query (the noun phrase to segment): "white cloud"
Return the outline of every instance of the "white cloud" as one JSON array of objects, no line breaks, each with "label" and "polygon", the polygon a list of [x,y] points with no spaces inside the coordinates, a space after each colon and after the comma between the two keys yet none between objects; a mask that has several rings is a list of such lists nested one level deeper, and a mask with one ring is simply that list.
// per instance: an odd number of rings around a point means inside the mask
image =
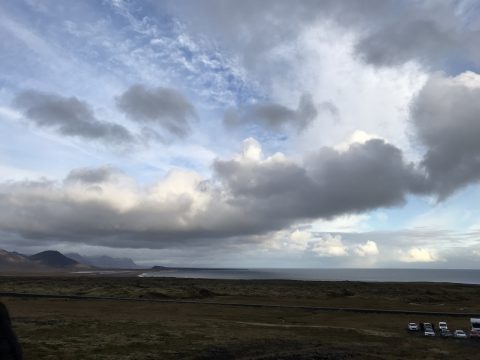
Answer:
[{"label": "white cloud", "polygon": [[373,240],[368,240],[366,243],[355,246],[353,250],[356,255],[361,256],[374,256],[379,254],[379,251],[376,242],[372,241]]},{"label": "white cloud", "polygon": [[312,234],[308,231],[307,231],[296,229],[295,231],[291,233],[287,244],[290,249],[299,250],[303,250],[307,249],[309,241],[312,239]]},{"label": "white cloud", "polygon": [[[283,53],[283,60],[290,65],[282,76],[272,78],[272,91],[275,101],[291,105],[292,99],[296,99],[301,91],[314,94],[314,102],[318,104],[327,101],[335,105],[338,110],[337,116],[333,117],[327,112],[322,112],[310,126],[309,130],[292,139],[292,145],[299,151],[312,151],[320,145],[333,146],[341,143],[353,133],[357,132],[351,141],[361,141],[367,134],[385,139],[405,150],[409,157],[416,157],[416,150],[412,148],[409,136],[409,106],[414,96],[426,81],[427,75],[414,64],[409,64],[400,68],[376,69],[361,62],[354,52],[355,37],[332,27],[314,25],[309,28],[296,42],[291,44],[292,49]],[[302,49],[302,56],[298,57],[298,49]],[[348,142],[342,146],[349,146]]]},{"label": "white cloud", "polygon": [[311,225],[312,232],[352,232],[367,231],[371,229],[367,222],[370,218],[370,216],[366,214],[348,214],[335,217],[330,220],[318,220],[314,221]]},{"label": "white cloud", "polygon": [[313,243],[311,249],[317,256],[323,257],[327,257],[344,256],[348,255],[348,248],[343,244],[341,236],[337,235],[326,234],[318,240]]},{"label": "white cloud", "polygon": [[247,160],[256,161],[260,161],[262,158],[262,150],[261,146],[259,142],[253,138],[248,138],[243,141],[243,150],[241,155],[243,159]]},{"label": "white cloud", "polygon": [[406,253],[401,251],[400,261],[405,262],[434,262],[439,260],[439,258],[435,251],[429,249],[417,247],[414,247],[409,249]]},{"label": "white cloud", "polygon": [[351,145],[356,144],[364,144],[368,141],[374,139],[380,139],[386,141],[384,142],[388,142],[388,141],[380,136],[375,134],[371,134],[361,130],[355,130],[348,138],[348,139],[338,144],[334,147],[337,150],[341,152],[347,152]]}]

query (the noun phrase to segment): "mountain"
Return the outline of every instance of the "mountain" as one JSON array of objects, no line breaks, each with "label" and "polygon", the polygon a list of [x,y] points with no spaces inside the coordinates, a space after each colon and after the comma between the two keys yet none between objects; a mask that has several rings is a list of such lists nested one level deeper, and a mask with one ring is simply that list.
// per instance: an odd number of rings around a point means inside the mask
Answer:
[{"label": "mountain", "polygon": [[65,255],[72,259],[73,259],[82,264],[83,264],[100,268],[105,268],[128,269],[135,269],[140,267],[131,259],[129,258],[119,258],[111,257],[106,255],[96,256],[89,256],[81,255],[77,253],[69,253]]},{"label": "mountain", "polygon": [[151,270],[165,270],[169,268],[164,266],[159,266],[158,265],[151,267]]},{"label": "mountain", "polygon": [[48,250],[29,256],[28,258],[33,261],[44,266],[54,268],[70,268],[77,267],[82,264],[68,257],[57,251],[53,250]]},{"label": "mountain", "polygon": [[9,252],[0,248],[0,270],[5,271],[14,271],[17,269],[27,268],[30,264],[31,266],[30,261],[27,256],[14,252]]},{"label": "mountain", "polygon": [[81,255],[77,253],[67,253],[66,256],[78,262],[79,263],[90,266],[94,266],[93,265],[89,259],[85,256]]},{"label": "mountain", "polygon": [[59,271],[70,271],[90,268],[90,266],[83,265],[74,260],[67,257],[60,252],[51,250],[42,252],[29,256],[0,249],[0,271],[12,273],[16,272],[27,273]]}]

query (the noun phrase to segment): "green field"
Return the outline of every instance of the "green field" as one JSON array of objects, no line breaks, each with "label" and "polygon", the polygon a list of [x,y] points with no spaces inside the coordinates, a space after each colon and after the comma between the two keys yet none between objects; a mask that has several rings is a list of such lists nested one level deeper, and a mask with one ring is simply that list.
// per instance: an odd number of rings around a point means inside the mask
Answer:
[{"label": "green field", "polygon": [[[11,313],[16,331],[24,348],[27,359],[258,359],[476,359],[480,350],[480,341],[422,337],[418,334],[408,334],[405,329],[408,321],[438,322],[445,319],[452,329],[468,329],[469,317],[444,317],[311,311],[299,309],[250,308],[208,305],[123,301],[3,298]],[[477,299],[480,295],[480,286],[441,284],[416,284],[333,282],[208,280],[161,278],[107,277],[58,277],[4,277],[0,283],[0,291],[126,297],[148,299],[198,299],[203,301],[374,308],[419,310],[480,312]]]}]

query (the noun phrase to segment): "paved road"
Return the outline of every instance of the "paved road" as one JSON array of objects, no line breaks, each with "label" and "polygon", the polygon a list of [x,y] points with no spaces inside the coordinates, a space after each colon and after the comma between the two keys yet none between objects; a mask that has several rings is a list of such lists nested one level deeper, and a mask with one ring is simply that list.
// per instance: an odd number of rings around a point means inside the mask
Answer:
[{"label": "paved road", "polygon": [[218,306],[239,307],[262,308],[287,309],[294,309],[312,311],[348,312],[361,313],[399,314],[418,315],[448,316],[449,317],[480,317],[480,313],[456,312],[420,311],[413,310],[395,309],[355,308],[310,306],[298,305],[257,304],[253,303],[235,303],[195,300],[158,299],[143,299],[135,298],[113,297],[90,296],[74,295],[41,294],[29,293],[4,292],[0,292],[0,297],[36,298],[57,299],[86,300],[98,300],[119,301],[142,302],[163,303],[184,304],[192,304]]}]

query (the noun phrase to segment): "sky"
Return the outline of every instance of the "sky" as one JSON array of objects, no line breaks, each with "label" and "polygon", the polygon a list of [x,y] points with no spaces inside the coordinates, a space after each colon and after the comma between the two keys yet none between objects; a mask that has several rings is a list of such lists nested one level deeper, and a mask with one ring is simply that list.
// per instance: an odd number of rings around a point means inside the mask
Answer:
[{"label": "sky", "polygon": [[107,0],[97,1],[9,0],[0,2],[0,248],[30,254],[48,249],[84,254],[130,257],[141,265],[219,267],[480,268],[480,4],[473,0],[458,1],[331,0],[159,1]]}]

